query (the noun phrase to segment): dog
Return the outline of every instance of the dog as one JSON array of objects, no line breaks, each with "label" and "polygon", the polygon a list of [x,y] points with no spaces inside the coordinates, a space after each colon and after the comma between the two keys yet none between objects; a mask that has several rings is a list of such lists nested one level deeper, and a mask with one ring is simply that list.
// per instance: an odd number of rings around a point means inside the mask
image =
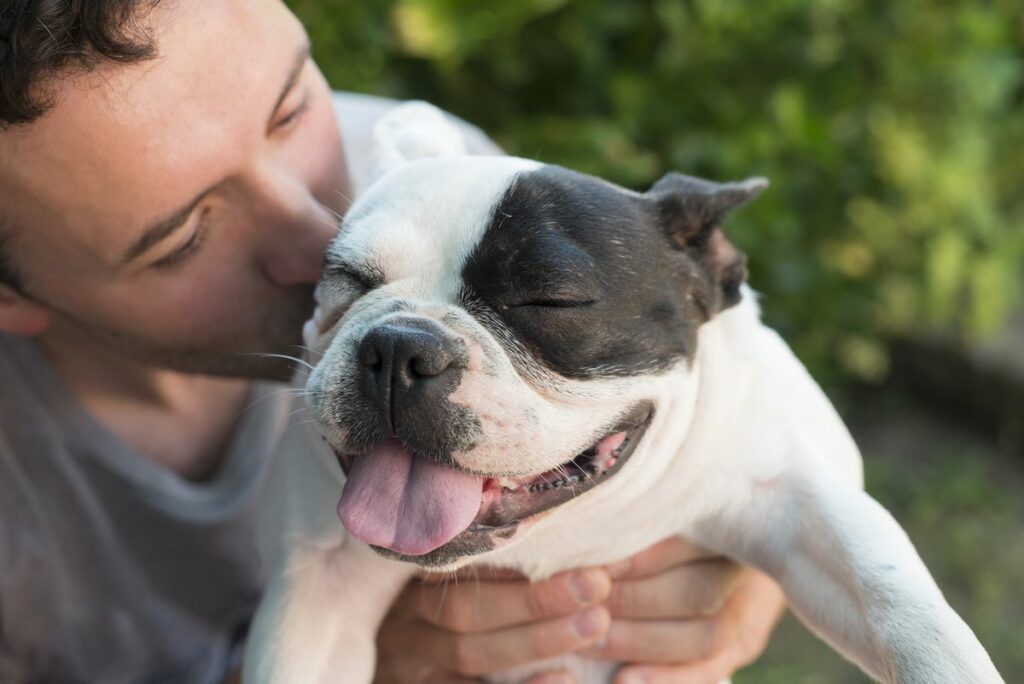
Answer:
[{"label": "dog", "polygon": [[[316,431],[295,422],[276,467],[263,528],[270,580],[251,633],[245,666],[246,682],[258,684],[370,683],[375,669],[375,632],[396,595],[416,571],[450,571],[473,563],[511,569],[537,580],[566,569],[615,562],[675,534],[761,570],[781,584],[792,610],[814,633],[876,680],[918,684],[1002,682],[976,636],[947,603],[899,524],[864,491],[859,451],[829,401],[779,336],[762,324],[756,297],[746,284],[745,259],[721,229],[726,214],[766,189],[764,179],[723,184],[672,173],[641,194],[587,175],[521,158],[466,156],[447,118],[425,103],[401,106],[377,125],[382,175],[352,207],[326,257],[315,316],[304,329],[316,363],[304,391]],[[491,682],[517,682],[552,665],[568,670],[585,683],[609,682],[616,665],[573,656],[492,677]]]}]

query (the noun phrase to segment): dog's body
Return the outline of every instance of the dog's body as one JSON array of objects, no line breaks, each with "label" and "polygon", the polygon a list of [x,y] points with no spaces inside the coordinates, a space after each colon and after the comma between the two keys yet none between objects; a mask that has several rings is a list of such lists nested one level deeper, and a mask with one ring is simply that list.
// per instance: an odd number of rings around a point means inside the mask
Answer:
[{"label": "dog's body", "polygon": [[[827,399],[779,337],[762,325],[752,293],[742,286],[742,262],[717,226],[726,211],[761,191],[762,182],[720,185],[673,175],[646,194],[630,193],[591,178],[521,159],[445,157],[398,163],[354,208],[330,253],[320,295],[323,311],[307,330],[310,344],[324,355],[309,380],[310,408],[331,449],[299,421],[272,478],[277,509],[266,511],[271,581],[251,638],[245,671],[248,682],[368,683],[373,677],[375,632],[390,603],[419,565],[446,571],[473,562],[515,569],[536,580],[564,569],[613,562],[675,534],[761,569],[780,582],[794,611],[816,633],[878,680],[922,683],[1001,682],[983,647],[945,601],[898,524],[863,491],[859,453]],[[559,662],[586,682],[607,682],[615,666],[572,656]],[[538,667],[493,678],[518,683]]]}]

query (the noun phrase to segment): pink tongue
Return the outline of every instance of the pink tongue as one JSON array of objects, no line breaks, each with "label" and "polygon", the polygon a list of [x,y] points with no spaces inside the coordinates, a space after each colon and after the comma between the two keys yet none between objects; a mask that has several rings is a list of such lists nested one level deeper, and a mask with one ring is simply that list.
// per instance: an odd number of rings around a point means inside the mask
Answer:
[{"label": "pink tongue", "polygon": [[403,555],[422,555],[444,545],[468,527],[479,511],[482,496],[483,478],[446,468],[414,454],[395,440],[388,440],[369,452],[355,459],[347,478],[338,508],[338,515],[350,533],[366,543],[387,548]]}]

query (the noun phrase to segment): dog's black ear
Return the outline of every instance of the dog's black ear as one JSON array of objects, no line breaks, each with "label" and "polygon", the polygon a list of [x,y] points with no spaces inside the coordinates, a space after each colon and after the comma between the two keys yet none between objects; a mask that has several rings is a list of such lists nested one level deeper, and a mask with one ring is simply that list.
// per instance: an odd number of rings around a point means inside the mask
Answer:
[{"label": "dog's black ear", "polygon": [[712,310],[719,310],[738,303],[740,296],[739,290],[746,277],[746,257],[730,243],[721,228],[721,222],[729,211],[755,198],[769,185],[765,178],[752,178],[741,182],[721,183],[670,172],[653,185],[647,194],[657,208],[660,225],[675,248],[687,250],[706,269],[716,286],[719,301],[707,303]]}]

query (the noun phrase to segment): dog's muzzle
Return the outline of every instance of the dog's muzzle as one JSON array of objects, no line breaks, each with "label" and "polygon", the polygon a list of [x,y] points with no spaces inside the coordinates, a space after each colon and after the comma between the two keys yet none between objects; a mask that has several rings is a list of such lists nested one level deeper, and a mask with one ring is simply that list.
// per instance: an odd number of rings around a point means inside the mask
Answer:
[{"label": "dog's muzzle", "polygon": [[421,424],[437,425],[436,410],[458,384],[468,359],[464,344],[447,333],[438,325],[428,319],[412,319],[388,322],[372,328],[359,345],[358,354],[359,391],[375,408],[392,433],[411,426],[417,429]]}]

